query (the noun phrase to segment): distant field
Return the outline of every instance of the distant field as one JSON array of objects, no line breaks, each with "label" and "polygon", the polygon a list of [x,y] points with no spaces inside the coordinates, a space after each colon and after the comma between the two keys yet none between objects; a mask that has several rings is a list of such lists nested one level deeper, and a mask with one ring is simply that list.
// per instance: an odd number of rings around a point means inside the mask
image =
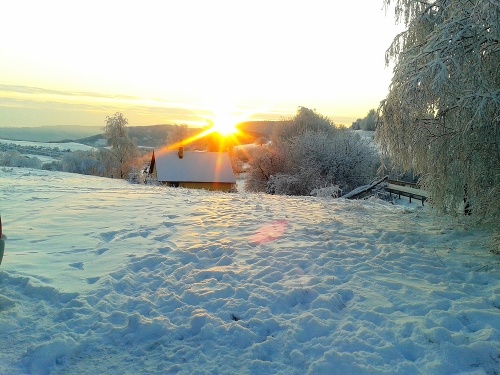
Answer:
[{"label": "distant field", "polygon": [[102,133],[102,127],[96,126],[71,126],[54,126],[32,127],[0,127],[0,138],[2,139],[22,141],[47,142],[57,142],[71,140],[75,140],[91,136]]},{"label": "distant field", "polygon": [[93,149],[93,147],[78,143],[74,142],[67,142],[57,143],[43,142],[21,141],[16,141],[10,140],[0,139],[0,143],[7,144],[14,144],[22,146],[34,147],[53,148],[57,148],[61,150],[65,150],[69,149],[71,151],[84,151],[88,150]]}]

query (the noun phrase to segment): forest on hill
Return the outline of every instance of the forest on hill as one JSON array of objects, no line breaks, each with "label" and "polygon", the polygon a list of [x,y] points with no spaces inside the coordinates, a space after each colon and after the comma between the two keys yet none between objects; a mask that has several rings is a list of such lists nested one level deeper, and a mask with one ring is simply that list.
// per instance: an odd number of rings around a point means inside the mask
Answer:
[{"label": "forest on hill", "polygon": [[[47,142],[66,142],[73,141],[92,146],[98,145],[104,141],[104,127],[94,126],[87,126],[63,125],[61,126],[21,127],[8,127],[0,128],[0,139],[20,141]],[[161,124],[156,125],[134,126],[128,126],[130,137],[135,140],[136,144],[140,146],[154,148],[160,147],[172,142],[174,138],[178,137],[179,127],[183,127],[183,136],[190,137],[204,130],[198,127],[187,127],[183,125]],[[238,124],[237,128],[239,131],[239,141],[244,144],[248,144],[260,141],[266,141],[269,137],[276,125],[283,121],[247,121]]]}]

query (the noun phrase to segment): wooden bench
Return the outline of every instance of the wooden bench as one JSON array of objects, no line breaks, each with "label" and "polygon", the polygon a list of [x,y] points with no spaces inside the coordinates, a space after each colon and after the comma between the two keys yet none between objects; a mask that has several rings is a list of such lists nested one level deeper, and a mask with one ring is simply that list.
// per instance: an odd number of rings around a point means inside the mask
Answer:
[{"label": "wooden bench", "polygon": [[[396,184],[392,181],[388,181],[385,190],[389,192],[392,197],[392,194],[397,194],[399,199],[403,196],[409,197],[409,201],[411,204],[412,197],[416,199],[421,200],[423,206],[424,205],[424,201],[428,199],[429,195],[427,191],[410,186],[406,186],[402,184]],[[417,184],[410,184],[415,186]]]}]

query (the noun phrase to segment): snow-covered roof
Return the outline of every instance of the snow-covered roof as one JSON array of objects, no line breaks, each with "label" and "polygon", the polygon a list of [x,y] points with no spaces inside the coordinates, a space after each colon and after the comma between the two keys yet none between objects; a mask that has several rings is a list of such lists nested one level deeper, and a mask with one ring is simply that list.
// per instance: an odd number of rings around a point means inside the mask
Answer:
[{"label": "snow-covered roof", "polygon": [[206,182],[229,183],[236,183],[229,156],[226,152],[196,152],[184,151],[181,159],[177,150],[164,151],[160,150],[155,150],[154,155],[158,181],[179,182]]}]

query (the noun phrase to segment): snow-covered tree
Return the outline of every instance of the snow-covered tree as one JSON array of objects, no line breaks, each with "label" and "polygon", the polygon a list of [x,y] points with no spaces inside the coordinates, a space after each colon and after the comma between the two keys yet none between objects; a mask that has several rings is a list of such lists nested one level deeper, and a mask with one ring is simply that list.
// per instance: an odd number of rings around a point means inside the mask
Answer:
[{"label": "snow-covered tree", "polygon": [[249,167],[247,173],[247,177],[245,181],[245,189],[251,191],[257,191],[261,192],[265,191],[269,180],[272,176],[281,171],[281,168],[284,161],[281,156],[274,147],[264,145],[252,149],[250,152]]},{"label": "snow-covered tree", "polygon": [[91,151],[75,151],[73,152],[67,153],[63,156],[61,160],[62,170],[66,172],[76,173],[80,174],[89,175],[104,176],[104,170],[103,166],[97,158],[97,152]]},{"label": "snow-covered tree", "polygon": [[246,188],[255,191],[263,191],[274,194],[293,195],[309,195],[313,190],[337,185],[340,189],[348,190],[368,182],[374,175],[378,158],[373,148],[369,147],[368,142],[353,132],[344,128],[338,128],[327,118],[311,110],[301,107],[294,118],[286,122],[274,132],[271,145],[258,147],[250,159]]},{"label": "snow-covered tree", "polygon": [[118,112],[112,117],[106,115],[106,126],[104,127],[105,137],[107,139],[111,154],[115,158],[118,163],[118,167],[116,173],[113,175],[118,175],[122,178],[127,175],[128,171],[127,168],[130,164],[137,154],[137,147],[129,135],[126,125],[128,124],[128,120],[124,118],[122,113]]},{"label": "snow-covered tree", "polygon": [[406,0],[383,0],[386,6],[395,4],[396,22],[403,22],[408,29],[397,36],[386,53],[386,62],[394,61],[395,67],[389,93],[379,108],[381,119],[376,137],[381,141],[383,149],[397,165],[421,175],[421,182],[430,193],[433,204],[439,209],[454,212],[466,201],[475,216],[499,223],[500,201],[500,66],[500,3],[496,0],[442,0],[428,1]]},{"label": "snow-covered tree", "polygon": [[377,116],[375,109],[371,109],[364,118],[360,118],[353,122],[351,126],[351,129],[355,130],[359,130],[372,131],[376,130]]},{"label": "snow-covered tree", "polygon": [[96,158],[99,162],[101,166],[102,170],[102,176],[107,177],[111,177],[116,174],[116,171],[120,169],[120,165],[118,160],[111,153],[111,151],[106,148],[99,148],[95,155]]},{"label": "snow-covered tree", "polygon": [[172,139],[175,144],[183,145],[183,142],[187,139],[188,135],[188,126],[185,124],[181,124],[179,125],[175,125],[172,134],[173,135]]},{"label": "snow-covered tree", "polygon": [[307,131],[322,132],[329,134],[336,133],[337,129],[333,121],[327,117],[319,114],[315,111],[305,107],[299,107],[295,116],[288,121],[283,122],[280,126],[275,127],[272,136],[272,142],[277,143],[297,137],[299,137]]}]

